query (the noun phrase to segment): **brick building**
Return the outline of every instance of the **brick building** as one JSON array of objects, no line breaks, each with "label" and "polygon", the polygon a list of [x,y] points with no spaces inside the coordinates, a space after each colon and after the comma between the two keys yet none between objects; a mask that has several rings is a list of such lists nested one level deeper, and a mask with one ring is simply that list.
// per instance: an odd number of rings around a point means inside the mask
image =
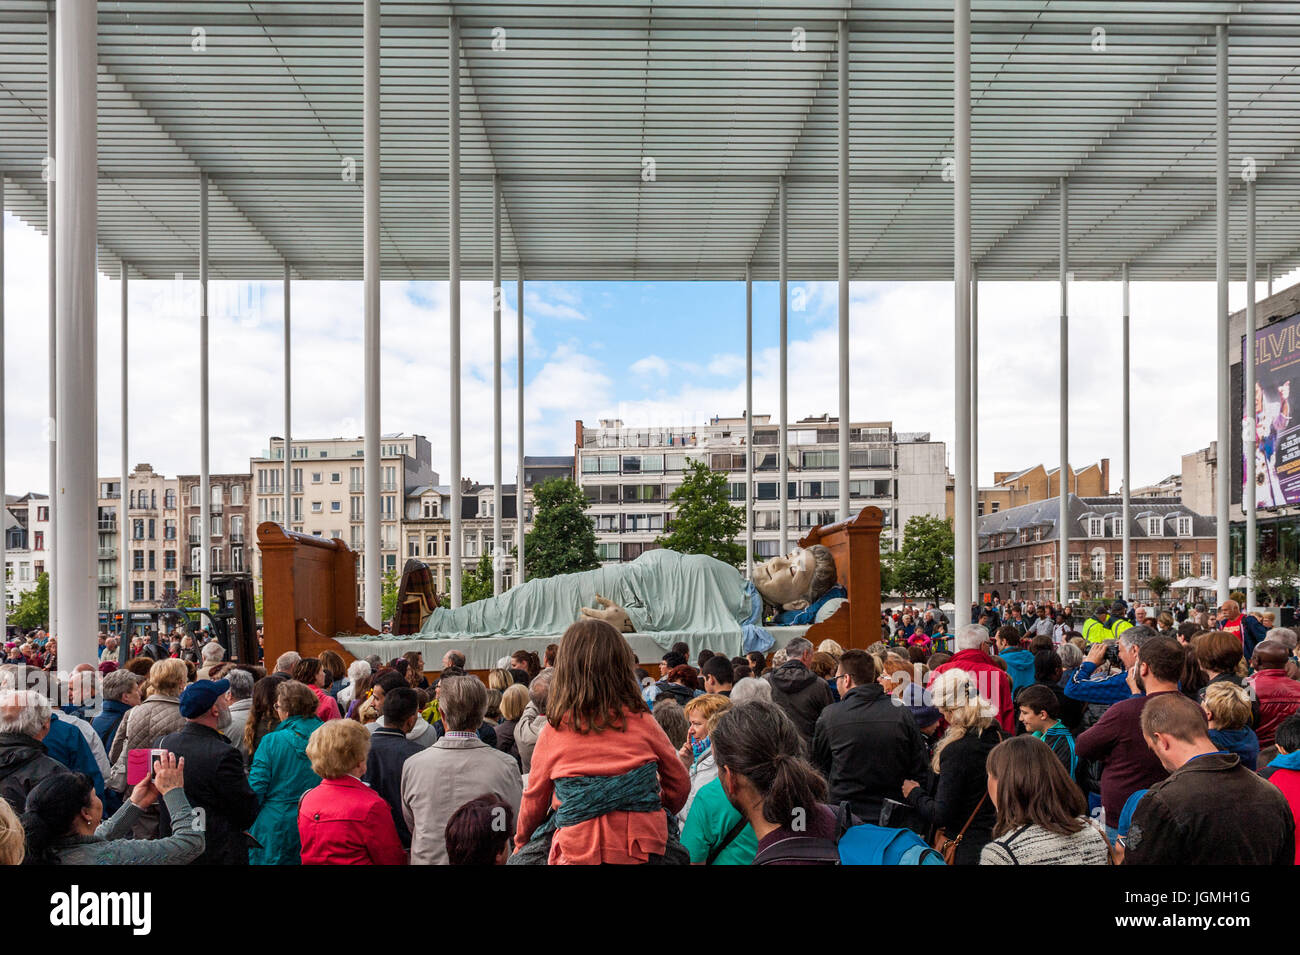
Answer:
[{"label": "brick building", "polygon": [[[251,473],[209,474],[210,508],[210,539],[208,543],[209,569],[211,574],[251,573],[250,551],[254,544],[252,481]],[[199,475],[182,475],[178,477],[181,505],[181,531],[184,535],[182,589],[198,589],[201,578],[200,560],[201,544],[201,486]]]},{"label": "brick building", "polygon": [[[1060,482],[1060,468],[1047,469],[1042,463],[1014,472],[995,472],[993,485],[979,488],[977,502],[979,517],[1059,496]],[[1067,490],[1081,497],[1103,497],[1110,494],[1109,458],[1103,458],[1097,463],[1072,471]],[[953,488],[951,480],[947,489],[946,512],[948,517],[954,517]]]},{"label": "brick building", "polygon": [[[1001,596],[1038,601],[1056,599],[1059,593],[1056,575],[1059,560],[1058,499],[1054,497],[981,517],[979,524],[979,560],[991,566],[991,576],[982,587],[986,591],[998,591]],[[1143,582],[1155,575],[1171,581],[1190,576],[1213,577],[1216,541],[1214,519],[1191,511],[1176,498],[1154,498],[1132,502],[1130,530],[1132,558],[1136,564],[1130,577],[1131,598],[1148,602],[1153,596]],[[1081,600],[1091,596],[1110,598],[1121,590],[1123,574],[1123,541],[1122,500],[1119,496],[1083,497],[1069,496],[1070,544],[1067,570],[1070,600]]]}]

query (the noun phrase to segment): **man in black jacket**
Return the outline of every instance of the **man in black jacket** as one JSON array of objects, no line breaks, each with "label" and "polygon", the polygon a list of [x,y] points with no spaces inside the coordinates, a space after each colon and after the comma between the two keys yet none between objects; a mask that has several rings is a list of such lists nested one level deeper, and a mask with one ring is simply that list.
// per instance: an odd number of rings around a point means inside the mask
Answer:
[{"label": "man in black jacket", "polygon": [[925,743],[910,710],[888,695],[878,683],[874,657],[862,650],[848,650],[841,657],[836,678],[842,701],[824,709],[816,723],[813,746],[813,762],[828,779],[832,806],[848,799],[855,815],[873,825],[879,821],[883,799],[902,801],[901,783],[906,779],[925,779],[928,769]]},{"label": "man in black jacket", "polygon": [[809,669],[813,654],[813,644],[805,638],[797,637],[786,644],[787,661],[765,677],[771,683],[771,700],[789,715],[806,744],[811,745],[816,723],[824,708],[834,702],[827,682]]},{"label": "man in black jacket", "polygon": [[383,704],[383,725],[373,730],[365,775],[362,780],[388,803],[400,839],[404,847],[410,848],[411,834],[404,817],[401,800],[401,781],[403,765],[410,756],[424,751],[425,747],[407,738],[420,716],[417,691],[408,687],[396,687],[385,693]]},{"label": "man in black jacket", "polygon": [[52,709],[48,700],[36,691],[6,689],[0,692],[0,793],[18,815],[24,811],[27,796],[35,786],[49,776],[68,771],[66,767],[49,756],[42,741],[49,730]]},{"label": "man in black jacket", "polygon": [[[253,823],[258,813],[258,800],[247,782],[242,755],[219,730],[230,726],[230,715],[226,695],[230,685],[225,679],[217,681],[201,680],[187,686],[180,696],[179,711],[187,721],[185,728],[162,737],[158,746],[185,760],[185,793],[191,805],[200,812],[206,838],[204,852],[195,860],[196,864],[248,865],[248,840],[244,833]],[[163,836],[169,827],[163,819]]]},{"label": "man in black jacket", "polygon": [[1147,743],[1170,775],[1150,787],[1133,814],[1123,861],[1127,865],[1293,865],[1295,860],[1295,822],[1286,798],[1279,789],[1243,766],[1238,755],[1222,752],[1210,741],[1201,708],[1179,693],[1166,693],[1149,700],[1141,712],[1141,731]]}]

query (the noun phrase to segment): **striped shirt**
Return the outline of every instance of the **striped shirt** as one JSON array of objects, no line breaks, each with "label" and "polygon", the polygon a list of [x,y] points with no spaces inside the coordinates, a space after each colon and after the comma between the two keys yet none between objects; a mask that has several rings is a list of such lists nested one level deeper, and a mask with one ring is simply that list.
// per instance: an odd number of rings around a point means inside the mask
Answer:
[{"label": "striped shirt", "polygon": [[980,865],[1104,865],[1108,863],[1108,844],[1104,835],[1092,822],[1081,818],[1085,825],[1073,835],[1063,836],[1049,831],[1037,825],[1028,825],[989,843],[983,848],[980,858]]}]

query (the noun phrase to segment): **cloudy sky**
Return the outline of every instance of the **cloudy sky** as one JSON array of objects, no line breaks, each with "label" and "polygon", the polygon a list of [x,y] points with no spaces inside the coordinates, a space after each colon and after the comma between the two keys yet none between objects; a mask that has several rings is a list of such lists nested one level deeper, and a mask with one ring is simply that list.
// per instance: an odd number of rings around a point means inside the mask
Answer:
[{"label": "cloudy sky", "polygon": [[[536,283],[525,286],[526,453],[572,454],[575,419],[621,418],[626,424],[697,424],[713,415],[738,415],[744,408],[744,288],[742,283]],[[1180,470],[1180,456],[1214,439],[1214,289],[1212,283],[1133,283],[1131,293],[1133,332],[1133,478],[1136,487]],[[899,431],[927,431],[950,445],[954,431],[951,283],[862,283],[851,286],[851,412],[854,420],[892,420]],[[980,478],[1057,458],[1058,289],[1054,282],[980,284]],[[199,470],[198,320],[196,283],[131,281],[130,463],[148,462],[168,476]],[[212,472],[243,470],[282,429],[282,301],[279,283],[210,283]],[[7,492],[47,491],[46,243],[43,235],[5,214]],[[295,282],[292,294],[294,436],[356,437],[362,433],[362,295],[360,282]],[[448,480],[447,284],[394,282],[383,285],[382,429],[425,434],[432,441],[434,469]],[[1071,287],[1071,458],[1075,465],[1111,457],[1114,491],[1120,480],[1120,284],[1078,282]],[[837,410],[835,284],[790,283],[790,419]],[[490,283],[465,283],[462,298],[464,476],[488,483],[492,472],[492,340]],[[103,477],[119,474],[119,286],[103,276],[99,288],[99,471]],[[755,413],[778,415],[778,292],[775,282],[755,284]],[[515,480],[515,285],[509,282],[503,319],[505,481]],[[1244,305],[1243,286],[1232,285],[1231,308]]]}]

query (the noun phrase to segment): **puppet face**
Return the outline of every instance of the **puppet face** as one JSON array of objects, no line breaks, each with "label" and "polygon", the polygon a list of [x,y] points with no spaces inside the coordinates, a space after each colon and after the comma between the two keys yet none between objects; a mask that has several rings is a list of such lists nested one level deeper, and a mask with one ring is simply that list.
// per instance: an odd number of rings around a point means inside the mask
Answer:
[{"label": "puppet face", "polygon": [[760,593],[768,603],[787,609],[801,609],[808,605],[808,596],[815,568],[815,559],[809,551],[797,550],[788,555],[775,557],[758,565],[755,569],[753,582]]}]

